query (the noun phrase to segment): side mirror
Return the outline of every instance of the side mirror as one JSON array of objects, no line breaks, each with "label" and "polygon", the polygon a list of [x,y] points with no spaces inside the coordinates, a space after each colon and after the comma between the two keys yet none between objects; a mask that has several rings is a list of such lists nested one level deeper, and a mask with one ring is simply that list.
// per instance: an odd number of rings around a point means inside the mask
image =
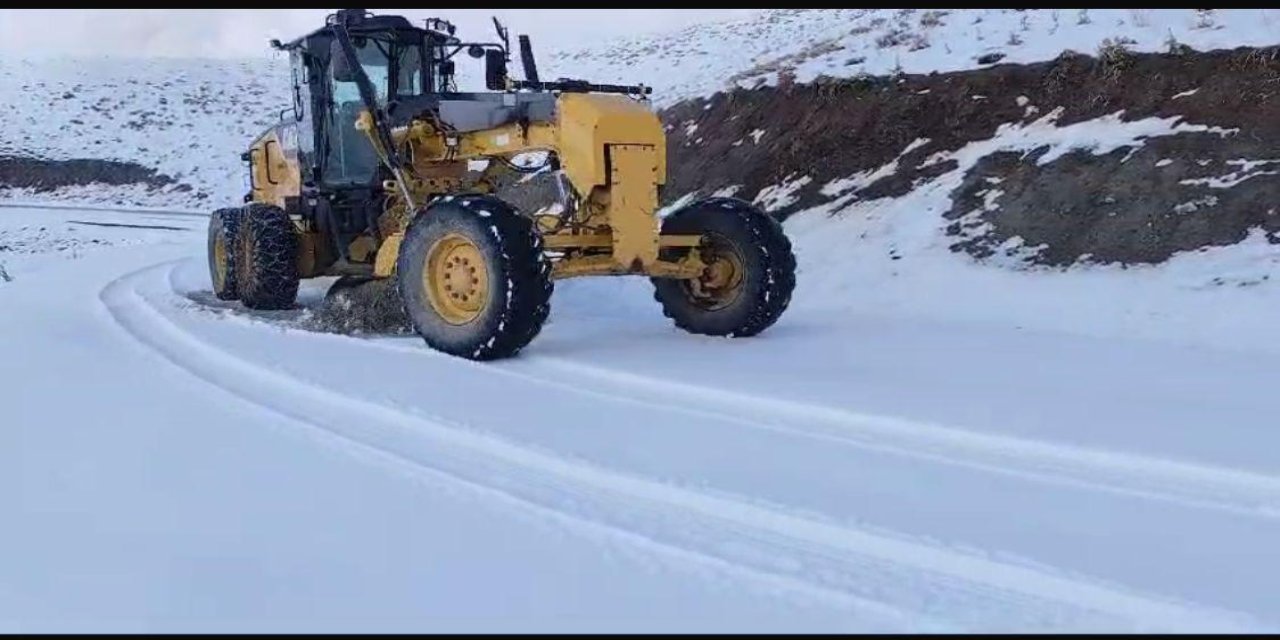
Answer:
[{"label": "side mirror", "polygon": [[490,49],[485,52],[485,64],[486,86],[490,91],[499,91],[506,90],[508,75],[506,64],[506,57],[503,51]]},{"label": "side mirror", "polygon": [[332,75],[335,81],[344,82],[354,82],[358,79],[355,71],[349,64],[341,45],[335,38],[330,45],[330,50],[329,63]]}]

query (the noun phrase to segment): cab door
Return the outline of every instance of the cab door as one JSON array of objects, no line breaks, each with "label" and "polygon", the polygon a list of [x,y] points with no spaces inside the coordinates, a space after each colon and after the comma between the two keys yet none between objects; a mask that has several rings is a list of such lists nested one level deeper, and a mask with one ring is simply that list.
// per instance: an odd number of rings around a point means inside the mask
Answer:
[{"label": "cab door", "polygon": [[[365,108],[356,82],[340,80],[333,75],[333,65],[329,64],[325,77],[331,98],[324,116],[327,120],[326,132],[328,152],[324,166],[323,182],[328,187],[371,186],[377,173],[380,162],[372,145],[364,133],[355,128],[356,119]],[[360,64],[374,87],[377,101],[385,103],[389,86],[389,58],[372,38],[353,38],[352,44]]]}]

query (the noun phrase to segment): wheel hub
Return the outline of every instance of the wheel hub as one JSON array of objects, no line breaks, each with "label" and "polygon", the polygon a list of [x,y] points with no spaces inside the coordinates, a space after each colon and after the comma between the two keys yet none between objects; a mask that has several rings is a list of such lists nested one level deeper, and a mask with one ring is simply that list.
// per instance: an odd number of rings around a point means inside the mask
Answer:
[{"label": "wheel hub", "polygon": [[736,248],[726,240],[716,237],[710,237],[705,240],[701,250],[701,259],[707,265],[698,278],[688,281],[690,294],[700,305],[710,309],[718,309],[730,304],[739,296],[745,273],[745,262]]},{"label": "wheel hub", "polygon": [[489,292],[489,273],[483,255],[472,241],[458,234],[449,234],[438,240],[432,245],[427,254],[427,263],[423,273],[423,285],[430,303],[435,312],[450,324],[459,325],[474,321],[481,313],[487,304]]}]

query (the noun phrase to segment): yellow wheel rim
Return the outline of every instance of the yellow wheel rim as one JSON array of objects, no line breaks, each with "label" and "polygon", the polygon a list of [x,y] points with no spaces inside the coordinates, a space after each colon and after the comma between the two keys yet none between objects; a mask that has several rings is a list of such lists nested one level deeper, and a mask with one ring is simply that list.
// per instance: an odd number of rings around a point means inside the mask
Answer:
[{"label": "yellow wheel rim", "polygon": [[458,234],[448,234],[435,242],[428,251],[423,276],[423,286],[433,310],[448,323],[454,325],[468,324],[478,318],[487,305],[489,294],[489,274],[483,255],[478,247],[470,239]]},{"label": "yellow wheel rim", "polygon": [[228,256],[224,238],[219,234],[214,243],[213,254],[214,267],[212,277],[215,291],[220,291],[225,287],[227,260]]},{"label": "yellow wheel rim", "polygon": [[727,240],[717,236],[708,235],[704,237],[700,257],[707,266],[698,278],[688,281],[689,291],[694,301],[704,308],[713,310],[723,308],[733,303],[741,293],[746,271],[745,262],[737,248]]}]

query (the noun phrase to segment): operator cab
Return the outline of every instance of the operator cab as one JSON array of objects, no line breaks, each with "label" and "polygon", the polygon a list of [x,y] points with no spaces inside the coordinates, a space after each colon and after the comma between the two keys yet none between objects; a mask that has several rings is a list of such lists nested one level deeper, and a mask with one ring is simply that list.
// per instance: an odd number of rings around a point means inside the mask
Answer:
[{"label": "operator cab", "polygon": [[[402,16],[372,14],[360,9],[343,9],[329,16],[324,27],[284,45],[274,39],[271,46],[290,53],[294,104],[282,114],[282,123],[273,129],[282,141],[283,153],[298,161],[301,184],[328,192],[351,188],[378,188],[384,178],[375,151],[354,124],[366,104],[360,89],[360,70],[368,80],[386,126],[399,127],[425,116],[449,130],[461,133],[492,128],[514,122],[548,121],[554,118],[557,91],[597,91],[645,95],[648,87],[624,87],[567,80],[540,82],[527,36],[520,36],[520,51],[526,79],[514,81],[507,76],[510,46],[506,29],[494,19],[500,42],[463,42],[454,35],[456,28],[445,20],[427,19],[425,28],[416,27]],[[472,58],[483,59],[485,92],[458,92],[454,58],[463,50]],[[347,33],[359,69],[352,68],[338,43],[339,30]]]},{"label": "operator cab", "polygon": [[[283,196],[285,211],[315,222],[343,239],[366,231],[380,211],[384,181],[391,177],[367,136],[354,126],[361,112],[373,106],[379,129],[406,125],[415,118],[426,118],[453,132],[474,131],[517,121],[549,121],[554,115],[555,96],[548,92],[515,93],[505,72],[508,53],[505,30],[494,20],[503,42],[463,42],[454,36],[455,26],[440,19],[428,19],[423,29],[401,16],[372,14],[351,8],[331,14],[323,27],[285,44],[273,39],[272,48],[289,52],[292,81],[292,107],[282,111],[280,122],[263,133],[242,157],[249,163],[249,202],[256,192],[273,191],[296,180],[298,196]],[[454,58],[463,51],[473,58],[484,58],[486,93],[458,93]],[[351,57],[340,41],[345,34]]]},{"label": "operator cab", "polygon": [[369,80],[378,106],[385,109],[405,98],[454,90],[453,63],[447,59],[445,50],[451,35],[439,31],[417,28],[402,16],[372,16],[356,10],[345,10],[331,16],[325,27],[285,45],[273,42],[274,47],[290,52],[294,96],[292,119],[287,112],[282,125],[298,127],[298,157],[305,181],[330,189],[369,187],[378,182],[379,162],[365,135],[354,127],[357,116],[365,108],[355,70],[350,68],[337,45],[333,25],[336,20],[344,21],[360,68]]},{"label": "operator cab", "polygon": [[[429,111],[443,123],[459,131],[478,130],[521,119],[542,120],[553,117],[554,97],[548,94],[524,94],[519,99],[503,98],[504,93],[470,94],[457,93],[454,57],[464,48],[471,57],[485,58],[487,88],[506,91],[506,43],[463,43],[454,35],[456,28],[444,20],[428,19],[425,28],[416,27],[402,16],[376,16],[361,10],[342,10],[329,16],[326,26],[286,44],[272,40],[273,48],[290,52],[294,105],[282,114],[282,123],[266,133],[277,132],[281,140],[296,141],[295,145],[283,144],[283,152],[297,160],[303,185],[329,193],[351,189],[377,189],[383,177],[377,155],[364,134],[353,126],[364,106],[357,71],[350,66],[337,40],[337,28],[345,28],[360,69],[371,85],[374,100],[390,126],[401,126]],[[532,103],[541,105],[531,111],[523,105]]]},{"label": "operator cab", "polygon": [[[443,20],[428,19],[424,28],[416,27],[402,16],[371,14],[363,10],[349,9],[330,14],[324,27],[285,44],[273,39],[272,48],[289,52],[294,103],[281,114],[281,122],[262,134],[242,157],[250,163],[248,203],[256,193],[284,191],[282,207],[343,241],[368,230],[381,211],[385,182],[393,175],[370,142],[369,135],[354,126],[360,114],[371,107],[377,137],[387,137],[389,130],[423,118],[449,135],[485,130],[508,124],[546,122],[555,118],[558,91],[591,91],[645,95],[649,88],[591,84],[575,80],[539,81],[528,38],[520,35],[520,48],[525,80],[515,80],[507,76],[510,47],[506,29],[494,19],[500,42],[464,42],[454,36],[455,26]],[[460,52],[483,61],[485,92],[458,92],[454,60]]]}]

